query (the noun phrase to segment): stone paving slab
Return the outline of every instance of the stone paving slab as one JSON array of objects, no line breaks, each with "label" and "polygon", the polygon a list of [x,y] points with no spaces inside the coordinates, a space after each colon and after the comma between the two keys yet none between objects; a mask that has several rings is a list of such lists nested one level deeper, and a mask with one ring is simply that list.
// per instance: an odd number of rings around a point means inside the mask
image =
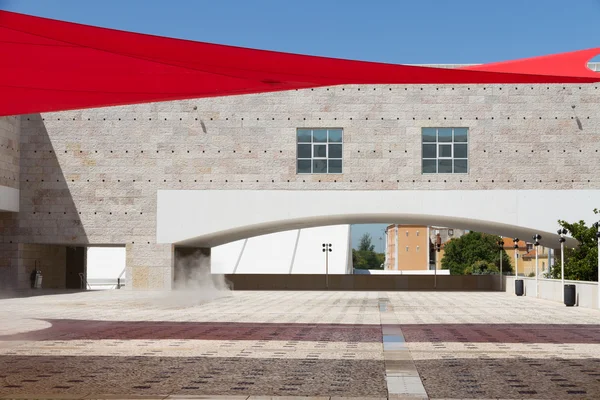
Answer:
[{"label": "stone paving slab", "polygon": [[383,399],[600,399],[600,312],[535,299],[487,292],[231,292],[204,304],[190,294],[171,296],[165,293],[114,291],[85,292],[0,300],[0,398],[36,398],[75,398],[217,398],[215,394],[244,398],[322,398]]}]

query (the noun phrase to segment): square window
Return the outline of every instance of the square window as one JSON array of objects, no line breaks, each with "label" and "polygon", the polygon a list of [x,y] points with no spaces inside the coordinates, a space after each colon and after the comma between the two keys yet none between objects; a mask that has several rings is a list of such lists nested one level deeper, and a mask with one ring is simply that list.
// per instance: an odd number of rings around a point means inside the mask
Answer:
[{"label": "square window", "polygon": [[309,174],[312,172],[311,169],[311,160],[298,160],[297,163],[297,173],[300,174]]},{"label": "square window", "polygon": [[455,160],[454,161],[454,173],[467,173],[468,171],[468,161],[465,159],[457,159]]},{"label": "square window", "polygon": [[309,159],[312,157],[312,153],[311,149],[312,145],[310,144],[298,144],[297,147],[297,158],[305,159]]},{"label": "square window", "polygon": [[327,160],[313,160],[313,173],[317,174],[322,173],[322,174],[327,173]]},{"label": "square window", "polygon": [[312,141],[312,131],[309,129],[298,129],[297,132],[297,138],[298,143],[311,143]]},{"label": "square window", "polygon": [[328,173],[335,173],[337,174],[342,173],[342,160],[328,160]]},{"label": "square window", "polygon": [[436,138],[436,133],[437,129],[435,128],[422,128],[422,134],[423,142],[431,142],[435,143],[437,141]]},{"label": "square window", "polygon": [[422,174],[441,173],[468,173],[468,128],[464,127],[452,128],[444,127],[434,128],[432,127],[422,128]]},{"label": "square window", "polygon": [[438,142],[452,142],[452,128],[438,128]]},{"label": "square window", "polygon": [[437,173],[437,160],[435,159],[431,160],[427,160],[423,159],[422,171],[424,174],[429,173]]},{"label": "square window", "polygon": [[342,145],[340,144],[328,144],[329,150],[328,158],[342,158]]},{"label": "square window", "polygon": [[425,158],[435,158],[437,157],[437,153],[436,149],[437,145],[435,144],[424,144],[422,145],[423,151],[422,157]]},{"label": "square window", "polygon": [[317,144],[313,145],[314,154],[313,155],[314,158],[326,158],[327,156],[327,145],[323,144],[324,145],[315,145]]},{"label": "square window", "polygon": [[338,174],[342,173],[343,143],[343,129],[339,128],[320,128],[316,129],[308,128],[297,128],[297,174],[328,174],[326,173]]},{"label": "square window", "polygon": [[438,173],[452,173],[452,160],[438,160]]},{"label": "square window", "polygon": [[329,142],[341,143],[342,141],[342,129],[329,129],[328,132],[329,132],[328,135]]},{"label": "square window", "polygon": [[327,130],[325,129],[316,129],[314,130],[313,131],[313,142],[326,143],[327,141]]},{"label": "square window", "polygon": [[439,157],[442,158],[451,158],[452,156],[452,145],[450,144],[439,144]]}]

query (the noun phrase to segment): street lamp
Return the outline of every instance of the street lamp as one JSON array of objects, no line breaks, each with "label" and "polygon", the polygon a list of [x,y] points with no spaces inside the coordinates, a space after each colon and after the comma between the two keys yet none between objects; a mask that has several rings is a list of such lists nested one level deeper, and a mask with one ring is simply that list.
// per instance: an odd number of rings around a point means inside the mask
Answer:
[{"label": "street lamp", "polygon": [[438,288],[437,287],[437,261],[439,258],[439,254],[441,250],[441,240],[439,241],[436,240],[436,252],[437,250],[436,262],[434,265],[434,289]]},{"label": "street lamp", "polygon": [[325,252],[326,256],[326,289],[328,289],[328,255],[332,250],[332,244],[328,243],[330,244],[323,243],[322,246],[323,247],[322,251]]},{"label": "street lamp", "polygon": [[566,240],[564,237],[568,232],[565,228],[562,228],[557,230],[557,234],[560,236],[559,240],[561,248],[561,284],[563,296],[563,304],[565,299],[564,288],[564,244]]},{"label": "street lamp", "polygon": [[519,238],[514,238],[513,240],[514,244],[515,256],[515,294],[518,296],[523,296],[525,292],[524,291],[524,280],[522,279],[518,279],[518,256],[519,242]]},{"label": "street lamp", "polygon": [[596,234],[598,247],[598,292],[597,296],[598,302],[598,309],[600,309],[600,221],[599,221],[595,223],[594,222],[594,226],[597,230]]},{"label": "street lamp", "polygon": [[538,261],[538,252],[539,240],[541,240],[542,236],[538,234],[534,234],[533,237],[534,242],[536,259],[535,262],[535,269],[536,289],[536,297],[538,297],[538,289],[539,291],[538,284],[538,277],[539,271],[538,266],[539,268]]},{"label": "street lamp", "polygon": [[513,240],[514,244],[515,256],[515,279],[519,278],[518,277],[518,250],[519,246],[518,244],[519,240],[518,238],[514,238]]},{"label": "street lamp", "polygon": [[497,243],[499,248],[500,254],[500,286],[501,292],[503,289],[503,265],[502,267],[503,257],[504,242],[502,236],[500,236],[500,238]]},{"label": "street lamp", "polygon": [[388,242],[387,229],[388,228],[384,229],[383,230],[385,237],[384,258],[384,269],[387,270],[388,268]]}]

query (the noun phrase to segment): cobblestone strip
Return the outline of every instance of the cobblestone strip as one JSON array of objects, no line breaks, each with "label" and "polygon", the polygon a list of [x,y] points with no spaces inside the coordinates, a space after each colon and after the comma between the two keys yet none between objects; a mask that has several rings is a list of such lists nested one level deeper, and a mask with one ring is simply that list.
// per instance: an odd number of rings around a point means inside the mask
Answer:
[{"label": "cobblestone strip", "polygon": [[407,344],[405,340],[397,317],[386,293],[379,293],[379,308],[382,333],[387,386],[389,399],[429,399],[412,358]]}]

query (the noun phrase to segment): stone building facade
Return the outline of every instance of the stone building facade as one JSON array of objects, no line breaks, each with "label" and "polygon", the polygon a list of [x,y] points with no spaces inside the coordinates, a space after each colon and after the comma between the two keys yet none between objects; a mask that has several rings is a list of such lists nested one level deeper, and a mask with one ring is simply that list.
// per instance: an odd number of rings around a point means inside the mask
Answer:
[{"label": "stone building facade", "polygon": [[[0,275],[4,286],[25,287],[31,267],[30,245],[35,245],[36,258],[43,258],[44,245],[50,253],[55,247],[101,245],[127,246],[127,273],[133,289],[169,289],[173,279],[174,247],[170,244],[156,244],[157,190],[170,189],[197,190],[420,190],[543,190],[600,189],[600,85],[539,85],[350,85],[261,94],[178,101],[18,116],[0,119],[0,185],[20,189],[19,212],[0,212]],[[424,127],[468,127],[468,174],[422,174],[422,131]],[[297,128],[343,128],[342,174],[297,174]],[[59,262],[46,268],[62,268]]]}]

